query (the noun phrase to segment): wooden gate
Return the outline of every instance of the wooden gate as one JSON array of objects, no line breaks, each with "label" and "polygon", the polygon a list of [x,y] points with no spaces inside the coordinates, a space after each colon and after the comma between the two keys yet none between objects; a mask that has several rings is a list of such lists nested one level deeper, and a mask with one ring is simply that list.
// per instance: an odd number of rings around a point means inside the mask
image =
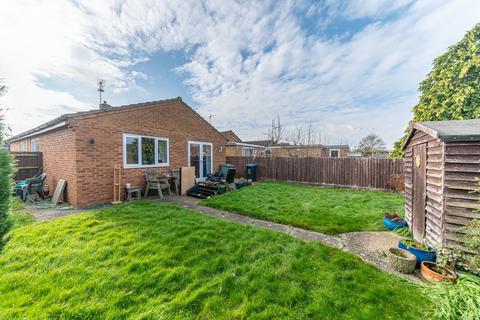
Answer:
[{"label": "wooden gate", "polygon": [[13,177],[15,181],[17,181],[29,178],[33,176],[37,173],[42,169],[42,152],[11,152],[12,156],[14,157],[14,161],[16,169],[17,170]]},{"label": "wooden gate", "polygon": [[414,188],[413,193],[413,234],[416,241],[421,241],[425,238],[426,218],[425,212],[426,202],[426,144],[421,144],[413,147],[413,184]]}]

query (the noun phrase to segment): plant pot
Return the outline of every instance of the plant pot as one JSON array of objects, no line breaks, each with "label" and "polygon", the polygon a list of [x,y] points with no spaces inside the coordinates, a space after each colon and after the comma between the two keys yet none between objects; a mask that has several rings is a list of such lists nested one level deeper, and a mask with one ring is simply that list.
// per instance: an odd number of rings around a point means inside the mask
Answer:
[{"label": "plant pot", "polygon": [[447,282],[456,283],[457,277],[453,270],[449,268],[443,267],[433,262],[423,261],[420,268],[421,274],[424,279],[429,282],[434,283],[443,282]]},{"label": "plant pot", "polygon": [[406,250],[398,248],[390,248],[387,252],[387,256],[390,266],[395,270],[402,273],[408,274],[414,272],[416,264],[416,256]]},{"label": "plant pot", "polygon": [[237,189],[243,188],[245,186],[245,182],[235,182],[235,185]]},{"label": "plant pot", "polygon": [[406,227],[407,225],[406,221],[402,219],[396,221],[392,220],[385,216],[383,219],[384,225],[390,230],[394,230],[400,228]]},{"label": "plant pot", "polygon": [[402,242],[404,240],[400,240],[397,247],[408,251],[414,255],[415,255],[417,261],[416,265],[418,269],[419,268],[422,262],[425,261],[435,262],[436,258],[435,251],[431,249],[427,250],[425,250],[411,246],[409,246]]}]

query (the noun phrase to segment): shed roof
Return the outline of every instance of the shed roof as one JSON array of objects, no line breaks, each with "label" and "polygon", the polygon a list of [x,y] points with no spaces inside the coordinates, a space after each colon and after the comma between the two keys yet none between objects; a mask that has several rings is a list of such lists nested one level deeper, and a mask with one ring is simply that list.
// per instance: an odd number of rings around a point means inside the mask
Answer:
[{"label": "shed roof", "polygon": [[436,121],[419,122],[415,123],[403,147],[404,149],[408,144],[413,135],[416,130],[424,132],[442,141],[457,141],[461,142],[480,141],[480,119],[473,119],[469,120],[458,120]]}]

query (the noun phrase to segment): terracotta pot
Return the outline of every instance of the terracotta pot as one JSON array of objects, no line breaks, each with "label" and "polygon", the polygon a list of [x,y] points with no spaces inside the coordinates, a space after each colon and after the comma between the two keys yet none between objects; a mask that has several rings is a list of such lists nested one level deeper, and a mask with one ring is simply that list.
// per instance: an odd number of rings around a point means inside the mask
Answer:
[{"label": "terracotta pot", "polygon": [[[429,282],[433,283],[442,282],[447,282],[456,283],[457,277],[453,270],[441,266],[435,263],[427,261],[423,261],[420,268],[421,274],[423,278]],[[442,270],[439,272],[435,271],[435,269]]]},{"label": "terracotta pot", "polygon": [[409,273],[413,273],[415,269],[416,261],[416,256],[406,250],[398,248],[390,248],[387,253],[387,256],[389,263],[393,269],[399,272],[408,274]]}]

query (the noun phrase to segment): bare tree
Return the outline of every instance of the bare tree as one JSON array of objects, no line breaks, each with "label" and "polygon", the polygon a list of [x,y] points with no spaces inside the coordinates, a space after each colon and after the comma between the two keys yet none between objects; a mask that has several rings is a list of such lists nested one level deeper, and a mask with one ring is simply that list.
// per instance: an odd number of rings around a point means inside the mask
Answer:
[{"label": "bare tree", "polygon": [[318,144],[328,145],[329,143],[329,139],[328,135],[324,135],[321,130],[320,130],[318,134]]},{"label": "bare tree", "polygon": [[303,126],[299,125],[298,125],[293,128],[289,135],[288,142],[294,145],[303,145],[305,141],[305,136],[303,130],[304,132]]},{"label": "bare tree", "polygon": [[[316,143],[316,139],[313,130],[312,122],[310,121],[308,124],[306,131],[306,143],[308,146],[315,145]],[[310,154],[310,150],[308,147],[306,151],[306,156],[308,157]]]},{"label": "bare tree", "polygon": [[370,155],[380,151],[384,151],[385,149],[385,144],[383,140],[377,135],[373,133],[366,136],[360,140],[358,147],[358,150],[363,153],[362,154],[366,155]]},{"label": "bare tree", "polygon": [[279,143],[282,139],[284,134],[284,129],[282,126],[279,115],[277,115],[277,117],[273,119],[272,118],[272,123],[271,128],[269,128],[267,132],[267,136],[268,140],[270,140],[271,145],[275,145]]}]

